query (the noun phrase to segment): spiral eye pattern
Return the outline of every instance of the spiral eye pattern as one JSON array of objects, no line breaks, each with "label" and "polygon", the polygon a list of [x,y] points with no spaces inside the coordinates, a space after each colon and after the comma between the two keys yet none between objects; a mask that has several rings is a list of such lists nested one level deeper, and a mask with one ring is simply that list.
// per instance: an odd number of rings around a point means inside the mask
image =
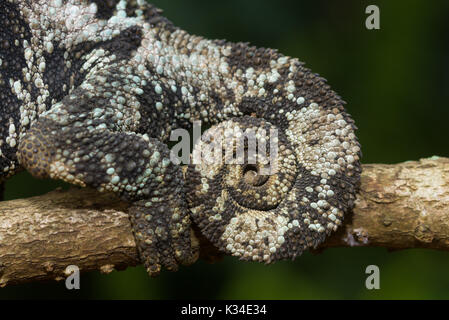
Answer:
[{"label": "spiral eye pattern", "polygon": [[[189,166],[186,176],[189,191],[188,200],[193,219],[205,236],[222,251],[242,259],[268,263],[282,259],[293,259],[307,249],[316,247],[342,223],[344,213],[353,206],[360,172],[359,163],[360,148],[353,132],[355,127],[346,120],[341,110],[320,108],[316,103],[311,103],[308,107],[283,113],[275,125],[263,119],[246,116],[222,122],[212,127],[204,133],[202,139],[194,148],[194,163]],[[254,134],[257,146],[256,150],[248,137]]]}]

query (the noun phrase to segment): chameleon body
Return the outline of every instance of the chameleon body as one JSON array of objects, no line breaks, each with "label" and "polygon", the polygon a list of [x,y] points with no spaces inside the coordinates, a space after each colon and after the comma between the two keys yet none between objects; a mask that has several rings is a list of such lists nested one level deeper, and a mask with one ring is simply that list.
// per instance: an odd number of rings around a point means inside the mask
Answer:
[{"label": "chameleon body", "polygon": [[[190,242],[192,224],[220,250],[243,259],[268,263],[281,259],[294,258],[310,247],[316,247],[342,223],[344,214],[353,207],[360,175],[360,147],[356,137],[353,121],[344,109],[344,102],[321,77],[307,69],[299,60],[284,56],[275,50],[251,47],[247,44],[205,39],[188,33],[176,27],[156,8],[144,1],[34,0],[0,0],[0,183],[24,168],[36,177],[60,179],[76,185],[96,188],[101,192],[113,191],[131,203],[129,215],[141,258],[150,274],[157,275],[162,268],[177,270],[179,264],[190,264],[198,257],[198,248]],[[191,164],[184,175],[180,166],[170,161],[170,152],[166,144],[173,128],[190,128],[196,119],[212,125],[208,132],[231,131],[238,127],[247,130],[278,129],[278,171],[269,175],[260,174],[260,165]]]}]

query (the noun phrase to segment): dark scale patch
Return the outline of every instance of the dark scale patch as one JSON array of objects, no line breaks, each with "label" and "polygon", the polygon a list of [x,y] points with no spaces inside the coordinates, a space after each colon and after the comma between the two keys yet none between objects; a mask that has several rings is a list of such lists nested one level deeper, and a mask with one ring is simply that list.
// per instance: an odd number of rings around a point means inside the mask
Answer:
[{"label": "dark scale patch", "polygon": [[[0,156],[0,184],[2,183],[8,174],[8,172],[6,172],[5,173],[4,168],[9,167],[11,166],[12,162],[8,159],[3,156]],[[2,150],[2,152],[5,152],[7,150]],[[1,131],[0,133],[1,135]]]},{"label": "dark scale patch", "polygon": [[[341,209],[345,212],[354,208],[355,194],[359,190],[360,184],[360,163],[353,163],[358,168],[352,172],[352,176],[345,175],[338,173],[334,176],[328,180],[331,186],[333,191],[335,192],[335,196],[327,200],[332,205]],[[348,172],[345,173],[348,174]]]},{"label": "dark scale patch", "polygon": [[[80,57],[76,58],[78,53],[85,53],[88,46],[88,44],[80,44],[73,50],[69,51],[69,55],[68,59],[71,63],[71,68],[67,67],[64,57],[66,50],[59,47],[57,44],[52,54],[45,52],[44,56],[46,63],[46,68],[43,75],[44,82],[48,85],[50,96],[46,103],[48,109],[51,105],[51,100],[54,99],[59,102],[68,92],[72,85],[77,86],[84,80],[85,74],[79,70],[84,62]],[[64,85],[66,86],[66,90],[64,92]]]},{"label": "dark scale patch", "polygon": [[296,229],[289,229],[284,235],[285,238],[288,239],[277,251],[275,255],[276,259],[290,259],[292,260],[301,255],[305,251],[310,248],[315,248],[324,241],[326,237],[330,232],[326,231],[322,233],[318,233],[307,229],[300,232],[300,230]]},{"label": "dark scale patch", "polygon": [[[305,106],[313,102],[317,103],[324,108],[329,108],[338,107],[342,111],[345,103],[330,87],[327,83],[327,80],[318,74],[312,72],[310,69],[303,67],[303,63],[298,62],[298,71],[294,75],[292,80],[293,80],[300,96],[304,97],[306,101]],[[282,78],[286,78],[286,74],[280,73]]]},{"label": "dark scale patch", "polygon": [[[185,190],[186,198],[190,208],[201,206],[205,208],[213,208],[216,204],[216,196],[221,195],[222,186],[221,181],[223,181],[226,168],[224,166],[211,182],[210,180],[208,195],[198,193],[198,186],[200,186],[202,177],[200,173],[196,171],[194,165],[189,165],[187,169]],[[228,209],[221,213],[221,219],[219,222],[209,223],[208,216],[208,210],[200,210],[192,216],[198,228],[202,230],[202,234],[209,240],[216,243],[218,241],[225,230],[231,219],[243,211],[241,207],[235,205],[232,201],[228,201],[227,204]]]},{"label": "dark scale patch", "polygon": [[[62,100],[63,105],[66,110],[72,115],[76,115],[76,121],[83,121],[87,118],[87,114],[95,107],[101,104],[101,105],[106,107],[109,102],[108,100],[95,97],[89,98],[87,92],[83,89],[77,88],[69,95],[65,96]],[[95,121],[92,125],[96,125]],[[81,117],[82,114],[85,117]]]},{"label": "dark scale patch", "polygon": [[[250,67],[252,67],[257,70],[260,69],[270,69],[270,60],[276,60],[281,56],[276,50],[272,49],[262,48],[258,48],[253,46],[249,46],[248,43],[234,43],[230,45],[232,46],[231,53],[227,58],[227,62],[233,73],[238,69],[245,70]],[[220,44],[220,41],[217,42]]]},{"label": "dark scale patch", "polygon": [[[70,88],[79,86],[85,78],[86,72],[81,72],[81,68],[85,61],[84,56],[95,49],[102,48],[115,54],[118,60],[128,59],[132,53],[140,44],[142,37],[142,33],[140,27],[130,27],[122,32],[113,39],[103,42],[96,43],[92,41],[81,43],[68,51],[56,44],[52,55],[46,52],[44,56],[47,66],[44,75],[44,82],[49,85],[50,97],[46,102],[47,108],[51,106],[51,99],[59,101],[68,93]],[[71,68],[66,67],[66,60],[71,61]],[[63,57],[68,52],[67,60]],[[66,85],[66,89],[64,92],[64,85]]]},{"label": "dark scale patch", "polygon": [[226,92],[226,99],[232,101],[236,101],[235,93],[234,90],[231,89],[227,87],[225,83],[223,83],[223,87],[225,88]]},{"label": "dark scale patch", "polygon": [[96,15],[97,18],[107,20],[113,16],[116,6],[119,1],[120,0],[89,0],[88,2],[96,4],[98,9]]},{"label": "dark scale patch", "polygon": [[[19,109],[22,102],[12,92],[8,79],[21,80],[23,85],[23,78],[22,69],[26,67],[26,62],[24,56],[23,43],[24,39],[30,42],[31,34],[29,27],[21,16],[19,11],[15,5],[6,1],[0,1],[0,58],[2,61],[0,68],[0,139],[6,139],[9,134],[9,126],[12,119],[17,133],[19,129],[20,117]],[[4,141],[0,148],[4,157],[0,156],[0,178],[8,173],[2,169],[11,165],[11,161],[16,161],[16,147],[13,148]],[[19,45],[14,44],[17,39],[19,41]]]},{"label": "dark scale patch", "polygon": [[[24,39],[30,42],[31,37],[31,33],[28,26],[21,16],[15,5],[8,2],[2,1],[0,4],[0,24],[3,28],[0,28],[0,57],[3,62],[0,68],[1,77],[7,82],[10,78],[23,79],[22,68],[26,68],[26,62],[24,56],[23,43]],[[18,46],[15,44],[15,40],[19,40],[20,44]]]},{"label": "dark scale patch", "polygon": [[140,27],[136,26],[132,26],[122,31],[119,35],[108,41],[99,43],[95,45],[95,48],[102,48],[109,51],[113,52],[120,60],[125,59],[129,59],[132,53],[140,46],[142,38],[142,31]]},{"label": "dark scale patch", "polygon": [[[176,110],[180,113],[184,112],[186,108],[179,96],[170,89],[164,86],[162,82],[159,82],[164,98],[161,100],[161,94],[156,94],[154,85],[149,83],[144,87],[142,88],[144,92],[142,95],[138,95],[137,98],[141,106],[139,111],[142,117],[138,128],[137,133],[147,134],[151,137],[158,138],[164,140],[168,139],[168,131],[173,124],[177,127],[189,127],[185,122],[184,126],[176,124],[175,114]],[[157,110],[155,105],[159,102],[162,103],[162,110]],[[151,69],[150,72],[155,73]]]},{"label": "dark scale patch", "polygon": [[269,100],[269,99],[262,98],[248,97],[244,97],[242,100],[241,104],[239,106],[239,110],[245,115],[251,116],[255,116],[258,118],[268,118],[267,115],[267,111],[269,110],[269,106],[272,104]]}]

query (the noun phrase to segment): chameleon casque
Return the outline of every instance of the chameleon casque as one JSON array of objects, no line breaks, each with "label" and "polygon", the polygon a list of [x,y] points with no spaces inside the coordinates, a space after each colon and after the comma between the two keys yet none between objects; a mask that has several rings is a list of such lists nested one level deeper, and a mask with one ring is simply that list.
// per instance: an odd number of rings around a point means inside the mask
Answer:
[{"label": "chameleon casque", "polygon": [[[222,40],[208,40],[188,33],[176,27],[162,15],[160,10],[142,0],[129,1],[107,0],[0,0],[0,183],[22,169],[27,169],[34,177],[60,179],[76,185],[97,188],[100,192],[113,191],[130,203],[129,215],[141,258],[151,276],[157,275],[161,269],[176,270],[180,264],[188,265],[198,257],[198,248],[191,244],[190,233],[193,225],[218,249],[241,259],[269,263],[282,259],[293,259],[307,249],[316,247],[342,223],[344,214],[353,207],[360,178],[360,146],[354,133],[356,126],[343,107],[345,103],[320,76],[305,68],[299,60],[282,55],[275,50],[252,47],[245,43],[232,43]],[[276,128],[278,132],[278,172],[268,175],[260,174],[261,164],[190,164],[186,170],[171,161],[167,143],[174,128],[190,128],[196,119],[213,126],[208,130],[241,128],[245,129]]]}]

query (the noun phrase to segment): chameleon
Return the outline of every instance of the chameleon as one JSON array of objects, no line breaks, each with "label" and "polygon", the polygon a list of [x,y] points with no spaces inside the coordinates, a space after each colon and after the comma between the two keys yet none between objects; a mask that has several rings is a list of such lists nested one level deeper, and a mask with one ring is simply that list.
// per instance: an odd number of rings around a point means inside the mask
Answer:
[{"label": "chameleon", "polygon": [[[100,192],[113,192],[129,203],[129,217],[141,261],[151,276],[157,276],[162,269],[177,271],[180,265],[190,265],[198,258],[199,248],[190,240],[193,227],[222,252],[246,261],[255,261],[269,264],[279,260],[294,259],[308,249],[317,247],[342,224],[345,214],[353,208],[361,174],[361,148],[355,133],[356,127],[352,118],[345,110],[345,101],[331,89],[324,78],[305,67],[303,62],[272,49],[254,47],[247,43],[232,43],[225,40],[211,40],[185,32],[163,16],[161,10],[143,0],[0,0],[0,184],[21,170],[28,170],[34,177],[58,179],[78,186],[95,188]],[[276,130],[277,136],[268,141],[279,146],[275,156],[278,170],[268,173],[262,171],[268,162],[245,163],[199,162],[183,166],[173,161],[168,143],[172,131],[179,128],[190,129],[195,121],[202,121],[211,127],[203,134],[215,137],[222,132]],[[195,147],[209,145],[202,140]]]}]

